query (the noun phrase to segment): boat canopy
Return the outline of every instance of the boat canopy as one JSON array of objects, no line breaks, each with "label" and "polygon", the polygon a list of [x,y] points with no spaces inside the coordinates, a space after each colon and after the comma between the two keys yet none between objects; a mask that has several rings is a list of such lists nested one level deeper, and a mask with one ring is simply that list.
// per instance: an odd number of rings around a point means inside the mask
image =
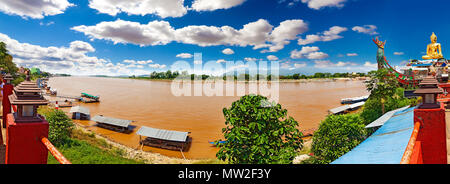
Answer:
[{"label": "boat canopy", "polygon": [[98,99],[99,97],[98,96],[94,96],[86,93],[81,93],[83,97],[84,96],[85,96],[89,98]]},{"label": "boat canopy", "polygon": [[69,113],[81,113],[86,115],[90,115],[90,110],[88,108],[80,106],[74,106],[76,107],[72,107]]},{"label": "boat canopy", "polygon": [[135,133],[142,136],[144,136],[149,137],[157,139],[172,141],[181,142],[186,142],[189,132],[172,131],[170,130],[159,129],[143,126]]},{"label": "boat canopy", "polygon": [[126,120],[114,118],[101,116],[102,115],[98,115],[92,118],[91,119],[91,120],[96,122],[101,123],[117,126],[121,127],[125,127],[125,128],[129,126],[129,124],[133,121],[129,120]]}]

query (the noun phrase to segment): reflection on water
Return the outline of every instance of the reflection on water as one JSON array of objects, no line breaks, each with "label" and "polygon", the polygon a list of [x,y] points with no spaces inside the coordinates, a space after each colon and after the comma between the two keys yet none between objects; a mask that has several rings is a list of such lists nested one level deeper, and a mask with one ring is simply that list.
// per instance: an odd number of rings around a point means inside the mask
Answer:
[{"label": "reflection on water", "polygon": [[[80,104],[89,108],[92,116],[101,115],[123,119],[134,120],[131,127],[134,131],[129,134],[119,133],[96,127],[94,122],[86,121],[75,121],[100,134],[108,137],[117,142],[134,148],[138,147],[139,136],[134,133],[143,125],[156,128],[191,132],[192,142],[191,148],[184,155],[188,158],[214,158],[218,149],[210,145],[207,141],[213,141],[221,138],[221,130],[224,126],[224,119],[222,109],[230,106],[233,101],[240,98],[236,96],[184,96],[176,97],[171,94],[171,83],[166,81],[155,81],[109,78],[79,77],[53,77],[48,82],[51,87],[57,89],[59,95],[69,95],[78,96],[83,92],[100,96],[101,103]],[[360,96],[368,94],[362,81],[339,81],[335,82],[312,82],[308,83],[290,82],[279,83],[280,94],[279,103],[288,110],[288,114],[298,121],[301,129],[317,128],[320,122],[327,114],[327,110],[339,106],[341,98]],[[169,156],[182,157],[180,152],[148,147],[143,148],[147,151],[157,152]],[[65,108],[66,112],[71,108]]]}]

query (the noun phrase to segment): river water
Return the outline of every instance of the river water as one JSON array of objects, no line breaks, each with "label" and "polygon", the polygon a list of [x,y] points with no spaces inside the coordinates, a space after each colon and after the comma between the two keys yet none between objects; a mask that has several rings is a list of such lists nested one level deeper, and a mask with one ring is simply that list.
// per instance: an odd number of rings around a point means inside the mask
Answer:
[{"label": "river water", "polygon": [[[75,121],[80,124],[95,132],[122,144],[135,148],[139,146],[139,136],[134,133],[142,126],[146,126],[163,129],[191,132],[192,142],[189,151],[184,153],[185,158],[214,158],[218,149],[207,142],[216,140],[222,137],[221,129],[224,128],[224,119],[222,111],[223,107],[230,107],[232,102],[240,98],[236,96],[174,96],[171,91],[171,82],[112,78],[88,77],[52,77],[48,82],[51,87],[57,89],[59,95],[66,95],[79,96],[82,92],[100,96],[100,103],[80,104],[90,109],[91,117],[101,115],[123,119],[133,120],[130,127],[134,131],[129,134],[120,133],[96,127],[94,122],[88,121]],[[288,115],[298,121],[301,130],[317,128],[320,122],[327,114],[327,110],[339,106],[341,98],[360,96],[368,94],[362,81],[336,81],[332,82],[279,82],[279,103],[288,110]],[[145,151],[157,152],[167,156],[182,157],[180,151],[172,151],[144,146]],[[71,108],[64,108],[67,113]]]}]

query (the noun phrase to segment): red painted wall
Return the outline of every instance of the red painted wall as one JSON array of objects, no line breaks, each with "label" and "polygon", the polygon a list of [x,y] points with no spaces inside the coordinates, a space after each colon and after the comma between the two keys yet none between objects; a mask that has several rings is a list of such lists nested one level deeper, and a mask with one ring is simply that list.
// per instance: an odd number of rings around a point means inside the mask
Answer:
[{"label": "red painted wall", "polygon": [[[421,127],[417,137],[416,141],[420,141],[421,150],[423,163],[426,164],[447,164],[447,157],[446,134],[445,109],[441,105],[441,108],[435,109],[420,109],[416,108],[414,111],[414,122],[421,122]],[[416,148],[415,151],[420,148]]]},{"label": "red painted wall", "polygon": [[14,122],[14,118],[13,114],[8,114],[7,121],[8,119],[8,124],[6,136],[6,164],[47,164],[48,152],[45,146],[41,141],[41,137],[48,137],[49,126],[48,122],[44,120],[40,122],[24,123],[18,123]]},{"label": "red painted wall", "polygon": [[[11,114],[11,105],[8,96],[12,94],[13,89],[13,85],[11,84],[5,84],[3,87],[3,96],[2,103],[3,111],[2,122],[8,122],[7,120],[7,116],[10,112]],[[8,123],[3,123],[3,128],[6,128],[6,124]]]}]

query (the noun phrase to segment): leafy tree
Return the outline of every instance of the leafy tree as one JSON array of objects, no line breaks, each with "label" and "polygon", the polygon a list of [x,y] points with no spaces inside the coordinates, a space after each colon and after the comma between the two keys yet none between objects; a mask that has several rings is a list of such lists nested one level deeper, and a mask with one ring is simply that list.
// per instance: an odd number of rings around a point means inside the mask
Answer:
[{"label": "leafy tree", "polygon": [[62,145],[63,144],[70,140],[70,136],[74,126],[71,119],[61,110],[51,109],[47,107],[42,107],[44,108],[40,108],[40,114],[42,114],[48,122],[49,124],[49,140],[56,146]]},{"label": "leafy tree", "polygon": [[171,70],[167,70],[169,71],[166,71],[165,76],[166,79],[171,79],[172,78],[172,74]]},{"label": "leafy tree", "polygon": [[0,68],[3,68],[3,71],[7,72],[5,73],[10,73],[14,76],[18,69],[16,65],[13,61],[13,57],[9,54],[5,44],[4,42],[0,42]]},{"label": "leafy tree", "polygon": [[386,98],[394,95],[398,86],[399,86],[397,81],[393,76],[389,74],[387,69],[382,68],[376,71],[373,71],[369,72],[370,80],[366,81],[365,82],[367,90],[371,93],[371,97],[375,98],[380,100],[382,113],[384,114],[386,112],[385,108],[385,104]]},{"label": "leafy tree", "polygon": [[267,101],[267,98],[259,95],[246,95],[235,101],[229,109],[224,108],[223,112],[226,120],[224,124],[228,127],[221,129],[227,142],[219,144],[220,149],[216,155],[218,159],[226,161],[230,163],[258,163],[262,164],[271,163],[292,163],[292,161],[302,147],[301,133],[298,128],[298,122],[291,117],[287,117],[287,110],[282,108],[280,104],[273,104]]},{"label": "leafy tree", "polygon": [[331,162],[335,160],[352,149],[365,139],[367,134],[362,121],[358,114],[346,114],[344,115],[331,115],[326,118],[320,125],[317,131],[314,133],[312,145],[312,152],[314,153],[315,163],[319,163],[326,164]]}]

